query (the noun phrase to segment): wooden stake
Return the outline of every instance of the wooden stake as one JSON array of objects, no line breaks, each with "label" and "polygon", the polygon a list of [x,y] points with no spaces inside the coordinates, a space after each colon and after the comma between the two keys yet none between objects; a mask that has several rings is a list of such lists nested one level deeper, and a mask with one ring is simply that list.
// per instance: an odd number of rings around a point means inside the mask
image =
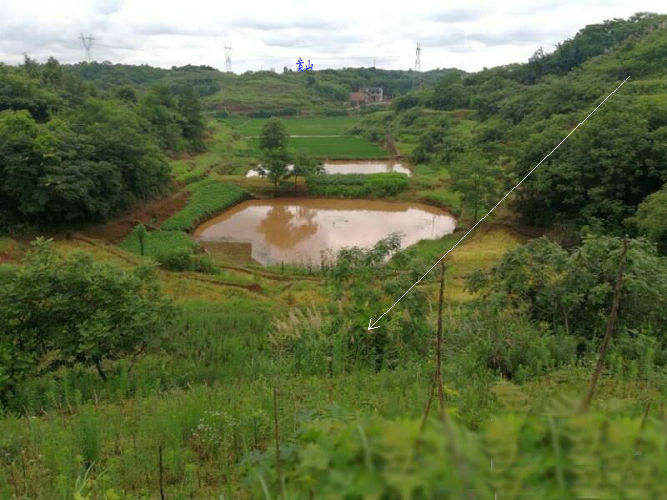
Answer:
[{"label": "wooden stake", "polygon": [[161,443],[158,448],[159,464],[158,462],[159,468],[159,482],[160,496],[161,500],[165,500],[166,496],[164,491],[163,470],[163,459],[162,455],[163,447]]},{"label": "wooden stake", "polygon": [[436,344],[436,378],[435,382],[437,385],[439,404],[439,410],[440,418],[444,419],[444,393],[441,369],[442,361],[442,319],[444,296],[445,266],[444,260],[441,264],[441,267],[438,313]]},{"label": "wooden stake", "polygon": [[285,495],[283,482],[283,478],[281,469],[280,450],[279,432],[278,423],[278,411],[277,394],[277,390],[274,386],[273,393],[274,426],[275,449],[276,455],[276,469],[279,483],[283,500],[285,499]]},{"label": "wooden stake", "polygon": [[611,310],[607,321],[605,335],[603,339],[596,367],[591,379],[590,385],[587,393],[580,407],[580,412],[584,412],[588,410],[596,388],[599,377],[604,365],[604,361],[617,316],[620,299],[623,276],[626,261],[628,245],[628,241],[626,237],[623,242],[618,271],[612,302]]}]

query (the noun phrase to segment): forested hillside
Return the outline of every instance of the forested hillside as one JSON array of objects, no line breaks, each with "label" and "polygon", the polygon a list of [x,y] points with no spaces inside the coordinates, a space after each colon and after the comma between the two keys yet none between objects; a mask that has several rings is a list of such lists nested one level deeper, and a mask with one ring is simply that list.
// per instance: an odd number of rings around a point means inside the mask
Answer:
[{"label": "forested hillside", "polygon": [[[557,154],[547,167],[538,169],[521,187],[512,205],[527,223],[547,227],[559,226],[568,232],[585,226],[603,229],[614,234],[649,232],[636,224],[633,218],[638,207],[647,196],[659,190],[667,178],[666,148],[667,132],[667,16],[639,14],[628,20],[615,20],[584,28],[575,37],[560,44],[555,51],[547,55],[540,51],[527,63],[494,68],[470,75],[448,74],[432,86],[404,95],[394,101],[394,110],[371,115],[357,127],[358,131],[372,137],[389,131],[410,150],[413,161],[429,165],[436,171],[444,167],[455,170],[469,210],[490,208],[503,188],[512,186],[543,158],[610,92],[629,75],[629,80],[602,113],[570,138],[566,148]],[[655,203],[642,210],[643,218],[656,218],[648,213]],[[477,175],[484,178],[482,183],[473,182]],[[650,234],[664,233],[654,227]]]},{"label": "forested hillside", "polygon": [[388,99],[408,92],[424,84],[434,83],[442,74],[459,73],[455,70],[436,70],[420,73],[411,71],[387,70],[372,68],[348,68],[340,70],[329,70],[298,72],[295,68],[285,68],[279,73],[268,71],[248,71],[240,75],[222,72],[206,66],[188,66],[166,70],[144,66],[128,66],[117,64],[91,63],[81,63],[71,67],[70,71],[86,81],[94,82],[103,88],[126,85],[137,85],[145,89],[157,83],[176,87],[187,86],[196,91],[200,97],[204,97],[208,111],[217,115],[240,113],[258,117],[277,116],[288,116],[300,114],[344,114],[349,94],[365,86],[381,86]]}]

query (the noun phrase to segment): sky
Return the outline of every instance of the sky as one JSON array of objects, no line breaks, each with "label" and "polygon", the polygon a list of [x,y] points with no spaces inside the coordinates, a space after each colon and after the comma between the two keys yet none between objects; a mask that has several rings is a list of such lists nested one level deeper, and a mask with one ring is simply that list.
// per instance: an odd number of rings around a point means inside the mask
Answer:
[{"label": "sky", "polygon": [[558,42],[573,36],[585,25],[613,18],[625,18],[642,11],[666,13],[663,0],[545,0],[461,1],[455,3],[439,0],[364,2],[349,0],[299,2],[291,0],[272,1],[134,0],[0,0],[0,62],[15,64],[22,62],[24,53],[42,62],[52,55],[65,64],[85,60],[86,55],[79,37],[81,33],[94,36],[91,60],[130,64],[147,64],[166,68],[190,64],[225,68],[225,44],[231,46],[232,70],[238,74],[248,70],[296,68],[297,59],[310,60],[314,69],[370,66],[386,69],[414,69],[416,44],[421,44],[421,70],[455,67],[469,72],[513,62],[525,62],[540,46],[549,53]]}]

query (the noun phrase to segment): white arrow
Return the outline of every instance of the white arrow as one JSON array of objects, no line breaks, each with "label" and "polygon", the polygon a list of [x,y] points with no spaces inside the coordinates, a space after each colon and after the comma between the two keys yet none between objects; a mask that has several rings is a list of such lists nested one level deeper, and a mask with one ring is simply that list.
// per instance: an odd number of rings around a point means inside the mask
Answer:
[{"label": "white arrow", "polygon": [[370,318],[368,329],[369,331],[380,326],[376,326],[380,319],[393,309],[395,305],[416,286],[420,282],[455,248],[491,213],[504,201],[506,197],[510,194],[544,162],[572,133],[600,108],[600,106],[624,84],[630,77],[629,75],[625,80],[604,99],[585,119],[572,129],[564,139],[536,165],[513,187],[501,198],[499,202],[478,221],[446,252],[442,255],[428,271],[422,276],[380,316],[374,321]]}]

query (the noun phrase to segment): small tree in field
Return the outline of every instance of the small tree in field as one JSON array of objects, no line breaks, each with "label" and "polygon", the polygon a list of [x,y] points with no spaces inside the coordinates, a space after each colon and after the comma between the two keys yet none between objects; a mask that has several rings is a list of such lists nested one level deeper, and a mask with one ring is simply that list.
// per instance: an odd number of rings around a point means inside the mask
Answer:
[{"label": "small tree in field", "polygon": [[143,256],[145,255],[145,246],[147,234],[147,231],[145,227],[142,223],[137,224],[132,232],[137,236],[140,247],[140,255]]},{"label": "small tree in field", "polygon": [[110,264],[95,262],[89,254],[77,252],[63,257],[54,251],[51,241],[37,240],[24,265],[0,285],[0,400],[9,400],[14,387],[27,377],[78,363],[95,367],[102,378],[107,379],[102,365],[104,361],[138,354],[158,338],[173,316],[173,306],[160,292],[152,266],[143,265],[128,272]]},{"label": "small tree in field", "polygon": [[270,118],[263,126],[259,141],[260,148],[265,151],[267,150],[284,149],[287,145],[289,137],[287,130],[283,122],[277,118]]}]

